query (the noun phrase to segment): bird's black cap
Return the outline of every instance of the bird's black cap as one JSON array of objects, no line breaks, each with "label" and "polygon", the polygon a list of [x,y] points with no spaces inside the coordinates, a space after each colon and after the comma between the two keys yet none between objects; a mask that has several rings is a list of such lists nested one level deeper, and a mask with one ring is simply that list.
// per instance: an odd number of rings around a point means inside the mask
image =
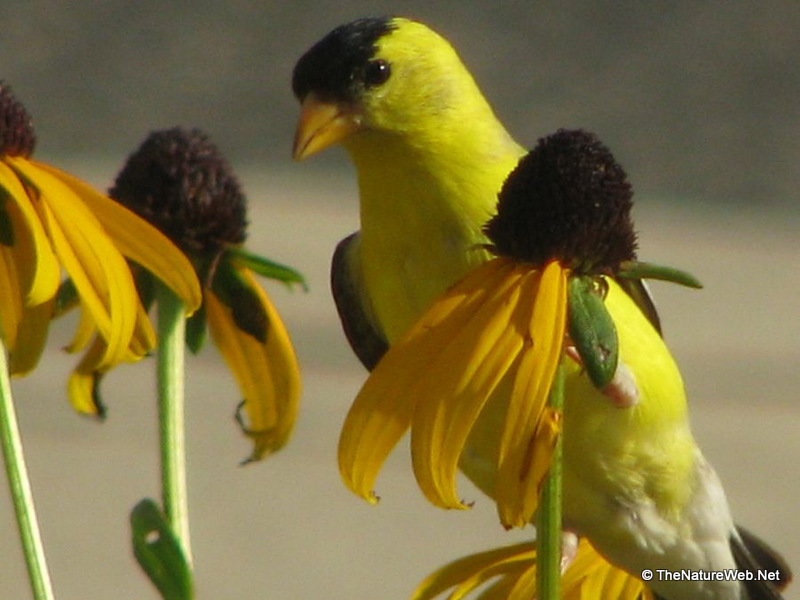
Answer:
[{"label": "bird's black cap", "polygon": [[359,19],[337,27],[308,50],[299,60],[293,72],[292,87],[295,96],[302,101],[309,92],[313,91],[321,98],[327,100],[354,101],[364,86],[364,72],[370,60],[375,54],[377,41],[384,35],[394,29],[393,17],[383,16]]},{"label": "bird's black cap", "polygon": [[486,225],[486,232],[498,254],[541,265],[556,258],[567,267],[584,274],[616,273],[622,262],[635,259],[636,237],[630,215],[632,204],[632,190],[625,173],[606,146],[594,134],[581,130],[561,130],[540,140],[536,147],[524,157],[506,181],[498,197],[497,214]]}]

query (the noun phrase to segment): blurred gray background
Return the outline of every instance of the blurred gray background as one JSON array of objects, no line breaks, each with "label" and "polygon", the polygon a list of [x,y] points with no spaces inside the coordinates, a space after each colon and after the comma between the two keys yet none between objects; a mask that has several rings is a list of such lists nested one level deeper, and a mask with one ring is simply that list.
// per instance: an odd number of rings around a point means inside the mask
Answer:
[{"label": "blurred gray background", "polygon": [[758,204],[795,200],[800,183],[800,101],[800,5],[793,2],[681,2],[589,1],[496,3],[467,1],[447,5],[419,2],[89,2],[11,1],[1,7],[0,70],[35,116],[42,155],[125,156],[152,129],[181,124],[201,126],[238,162],[251,161],[274,168],[286,162],[296,107],[288,86],[292,68],[300,53],[335,25],[362,15],[401,14],[425,20],[454,43],[503,120],[518,138],[532,145],[538,137],[560,127],[580,126],[596,131],[623,159],[639,191],[680,194],[696,200]]},{"label": "blurred gray background", "polygon": [[[405,445],[395,453],[378,483],[382,504],[373,509],[349,494],[339,481],[334,457],[339,426],[365,375],[343,341],[327,287],[328,263],[336,241],[358,227],[357,197],[352,170],[342,151],[329,152],[299,166],[288,158],[297,107],[288,86],[294,61],[333,26],[360,16],[391,13],[420,18],[450,39],[515,137],[529,146],[558,127],[583,127],[597,132],[624,165],[636,190],[641,257],[688,268],[707,285],[701,293],[655,286],[669,341],[683,369],[690,396],[695,433],[725,483],[737,519],[776,545],[800,569],[798,362],[800,358],[799,192],[800,186],[800,4],[792,2],[462,2],[434,7],[429,2],[45,2],[35,0],[0,4],[0,73],[33,115],[38,137],[36,157],[67,169],[105,190],[126,158],[151,130],[179,125],[203,127],[233,164],[251,202],[249,248],[298,267],[307,275],[312,290],[305,294],[266,284],[294,336],[306,384],[296,436],[286,450],[263,464],[237,468],[248,449],[232,421],[238,393],[214,348],[189,361],[189,476],[198,588],[200,598],[406,598],[419,580],[449,559],[526,537],[501,531],[491,505],[464,481],[462,495],[477,502],[472,512],[447,513],[428,506],[414,486]],[[109,420],[101,426],[73,416],[63,396],[67,373],[76,360],[61,353],[75,323],[58,325],[40,369],[14,387],[58,598],[156,598],[128,553],[127,513],[139,498],[159,493],[151,361],[117,369],[104,384]],[[9,502],[0,492],[0,598],[29,598]],[[798,585],[786,597],[800,599]]]}]

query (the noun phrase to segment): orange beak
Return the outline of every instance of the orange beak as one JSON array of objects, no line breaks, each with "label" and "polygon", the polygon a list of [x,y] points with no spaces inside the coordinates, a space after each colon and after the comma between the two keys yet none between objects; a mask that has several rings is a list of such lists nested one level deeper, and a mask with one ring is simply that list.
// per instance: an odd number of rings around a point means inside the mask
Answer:
[{"label": "orange beak", "polygon": [[360,115],[349,106],[340,104],[321,101],[311,92],[302,102],[301,111],[295,134],[293,149],[293,159],[302,160],[345,139],[362,129]]}]

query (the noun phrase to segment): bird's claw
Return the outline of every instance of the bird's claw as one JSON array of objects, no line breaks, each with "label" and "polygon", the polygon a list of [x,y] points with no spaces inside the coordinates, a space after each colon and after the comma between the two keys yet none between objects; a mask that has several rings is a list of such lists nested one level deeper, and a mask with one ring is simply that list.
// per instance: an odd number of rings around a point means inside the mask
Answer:
[{"label": "bird's claw", "polygon": [[[601,390],[604,395],[608,396],[616,407],[621,408],[630,408],[638,404],[639,400],[639,393],[634,374],[621,360],[618,363],[617,368],[611,381]],[[571,345],[567,345],[565,351],[568,356],[577,363],[583,365],[582,360],[575,346]]]}]

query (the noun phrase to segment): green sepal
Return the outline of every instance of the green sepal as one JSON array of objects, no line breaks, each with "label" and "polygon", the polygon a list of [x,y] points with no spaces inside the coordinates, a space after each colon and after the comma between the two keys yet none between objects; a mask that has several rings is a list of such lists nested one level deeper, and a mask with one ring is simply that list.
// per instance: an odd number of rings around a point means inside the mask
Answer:
[{"label": "green sepal", "polygon": [[305,292],[309,290],[303,275],[291,267],[278,263],[266,258],[248,251],[241,247],[227,248],[227,253],[240,264],[248,268],[263,277],[273,279],[281,282],[290,287],[293,284],[299,284]]},{"label": "green sepal", "polygon": [[615,325],[605,306],[603,298],[603,280],[586,276],[572,276],[568,283],[568,321],[569,335],[582,361],[587,374],[595,387],[602,390],[610,383],[616,371],[618,362],[618,339]]},{"label": "green sepal", "polygon": [[149,312],[155,300],[156,294],[156,278],[150,272],[134,263],[129,263],[134,277],[136,289],[145,312]]},{"label": "green sepal", "polygon": [[156,503],[151,499],[143,499],[133,508],[130,517],[133,551],[138,563],[158,590],[163,600],[191,600],[194,596],[191,569],[186,560],[180,544]]},{"label": "green sepal", "polygon": [[239,329],[253,336],[261,343],[265,343],[269,324],[267,314],[258,295],[241,277],[227,259],[223,258],[216,267],[211,287],[213,291],[225,305],[231,309],[233,320]]},{"label": "green sepal", "polygon": [[59,317],[77,306],[80,300],[77,290],[72,279],[68,277],[62,281],[57,291],[53,312],[53,318]]},{"label": "green sepal", "polygon": [[700,289],[703,287],[701,282],[693,275],[685,271],[671,267],[658,265],[652,263],[633,261],[626,261],[621,264],[616,276],[628,279],[651,279],[674,283],[695,289]]},{"label": "green sepal", "polygon": [[185,335],[186,345],[192,354],[197,355],[203,347],[207,336],[206,317],[205,303],[203,303],[199,309],[186,320]]}]

